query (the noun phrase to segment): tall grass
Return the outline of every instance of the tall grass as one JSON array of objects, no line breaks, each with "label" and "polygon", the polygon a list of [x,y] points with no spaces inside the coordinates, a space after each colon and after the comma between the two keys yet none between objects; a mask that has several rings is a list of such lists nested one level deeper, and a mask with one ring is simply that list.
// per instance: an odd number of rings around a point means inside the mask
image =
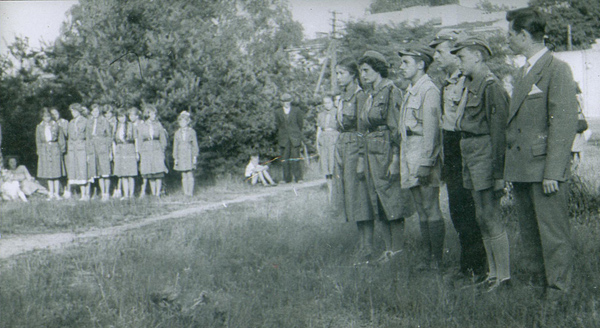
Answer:
[{"label": "tall grass", "polygon": [[[417,224],[409,220],[404,251],[389,264],[353,266],[357,235],[353,224],[334,221],[326,213],[325,190],[300,190],[297,197],[292,191],[261,202],[232,205],[225,209],[146,228],[107,240],[100,240],[57,254],[38,252],[3,263],[0,279],[0,327],[487,327],[600,327],[598,309],[600,280],[598,276],[600,243],[596,237],[600,229],[597,223],[576,224],[578,255],[576,259],[576,287],[568,303],[558,309],[535,297],[521,281],[519,246],[514,224],[509,225],[514,257],[515,286],[506,292],[489,295],[479,293],[464,282],[454,281],[442,273],[418,271],[419,257],[416,237],[409,227]],[[456,265],[456,258],[446,256],[446,266]],[[450,238],[446,248],[456,249],[455,238]]]}]

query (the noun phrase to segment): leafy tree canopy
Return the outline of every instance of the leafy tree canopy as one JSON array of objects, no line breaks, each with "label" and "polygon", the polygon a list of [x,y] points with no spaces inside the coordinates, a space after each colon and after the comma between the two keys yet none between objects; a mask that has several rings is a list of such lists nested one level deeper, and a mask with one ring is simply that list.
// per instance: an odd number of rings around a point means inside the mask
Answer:
[{"label": "leafy tree canopy", "polygon": [[549,14],[547,30],[548,43],[554,46],[556,50],[566,50],[568,47],[568,25],[571,25],[572,35],[572,44],[574,49],[585,49],[595,42],[595,39],[600,38],[600,1],[596,0],[530,0],[529,5]]},{"label": "leafy tree canopy", "polygon": [[368,9],[372,14],[388,12],[397,11],[401,10],[404,8],[415,6],[436,6],[459,3],[459,0],[374,0],[371,4]]}]

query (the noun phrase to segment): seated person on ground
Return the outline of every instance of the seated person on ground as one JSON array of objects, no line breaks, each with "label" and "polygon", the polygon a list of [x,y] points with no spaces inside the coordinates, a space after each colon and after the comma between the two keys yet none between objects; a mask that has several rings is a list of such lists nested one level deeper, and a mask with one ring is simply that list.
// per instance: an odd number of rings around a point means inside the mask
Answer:
[{"label": "seated person on ground", "polygon": [[276,185],[276,184],[271,177],[268,171],[268,166],[259,164],[259,155],[251,156],[250,160],[246,167],[245,171],[245,175],[247,178],[247,180],[250,180],[252,185],[255,185],[260,178],[261,183],[266,186],[271,185]]},{"label": "seated person on ground", "polygon": [[43,186],[36,181],[30,174],[27,168],[23,165],[18,165],[17,158],[14,156],[8,156],[7,161],[6,172],[3,172],[3,182],[12,182],[17,181],[21,190],[25,195],[29,196],[35,193],[43,194],[44,195],[48,195],[48,190]]}]

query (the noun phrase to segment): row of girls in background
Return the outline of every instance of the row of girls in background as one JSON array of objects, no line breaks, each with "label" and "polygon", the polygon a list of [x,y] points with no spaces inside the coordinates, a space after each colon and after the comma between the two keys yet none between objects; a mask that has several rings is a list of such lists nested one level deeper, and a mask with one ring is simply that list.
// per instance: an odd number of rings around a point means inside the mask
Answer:
[{"label": "row of girls in background", "polygon": [[[72,198],[73,186],[79,186],[81,196],[80,200],[89,200],[91,196],[91,184],[97,179],[102,201],[108,200],[110,193],[110,178],[115,175],[118,179],[118,184],[114,190],[113,198],[127,199],[134,196],[135,178],[140,174],[142,178],[140,197],[145,197],[148,181],[153,196],[160,196],[163,176],[169,171],[165,164],[165,152],[167,145],[167,132],[157,118],[157,109],[151,105],[144,105],[144,121],[139,118],[140,112],[137,108],[119,109],[115,113],[113,107],[109,105],[102,106],[94,104],[90,113],[86,107],[79,104],[73,104],[68,107],[73,118],[70,122],[61,118],[58,110],[45,108],[41,111],[42,121],[36,128],[36,140],[38,160],[38,178],[48,181],[49,199],[60,199],[60,179],[66,175],[68,179],[62,198]],[[181,171],[183,190],[186,195],[193,195],[194,180],[192,171],[195,167],[198,154],[198,145],[195,131],[189,127],[190,113],[183,111],[178,118],[179,128],[175,135],[173,149],[175,171]]]}]

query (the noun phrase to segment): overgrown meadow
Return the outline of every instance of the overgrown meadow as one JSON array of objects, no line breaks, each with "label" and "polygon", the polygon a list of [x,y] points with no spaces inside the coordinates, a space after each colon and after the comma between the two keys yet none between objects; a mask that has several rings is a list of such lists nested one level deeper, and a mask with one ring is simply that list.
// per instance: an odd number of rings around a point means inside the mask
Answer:
[{"label": "overgrown meadow", "polygon": [[[598,140],[592,139],[587,146],[584,159],[578,169],[581,178],[580,193],[574,194],[574,203],[592,204],[590,208],[573,208],[573,223],[577,250],[575,287],[568,301],[557,306],[540,298],[538,293],[527,286],[521,267],[518,227],[510,207],[504,209],[511,237],[513,288],[493,294],[479,293],[469,282],[452,279],[451,274],[458,262],[457,237],[448,221],[444,269],[439,272],[417,270],[420,259],[416,218],[407,219],[405,250],[390,262],[376,265],[355,265],[356,229],[354,225],[336,220],[329,212],[325,187],[292,190],[281,188],[281,192],[262,201],[237,204],[185,218],[159,223],[109,238],[102,238],[57,251],[37,251],[2,261],[0,268],[0,327],[322,327],[600,327],[600,277],[598,203],[600,152]],[[131,203],[85,204],[74,201],[51,205],[41,201],[19,205],[2,203],[0,214],[4,237],[14,231],[24,233],[27,226],[33,231],[83,230],[137,220],[149,215],[228,197],[271,189],[243,185],[237,180],[224,179],[219,185],[199,191],[194,199],[181,200],[176,194],[159,201],[135,201]],[[46,228],[35,226],[46,221],[21,222],[15,218],[31,213],[40,218],[64,216],[60,224]]]}]

